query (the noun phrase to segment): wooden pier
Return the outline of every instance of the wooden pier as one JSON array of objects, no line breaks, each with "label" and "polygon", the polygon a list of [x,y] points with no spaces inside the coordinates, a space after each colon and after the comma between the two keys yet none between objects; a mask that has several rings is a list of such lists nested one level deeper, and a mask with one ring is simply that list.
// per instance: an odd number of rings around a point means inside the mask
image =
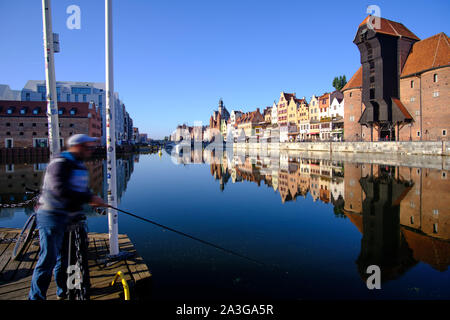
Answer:
[{"label": "wooden pier", "polygon": [[[143,260],[137,253],[127,235],[119,235],[119,245],[120,251],[125,251],[134,254],[128,259],[106,264],[106,257],[109,252],[108,243],[108,234],[89,233],[89,267],[91,286],[91,300],[124,300],[124,290],[119,279],[114,286],[110,285],[118,271],[122,272],[130,288],[131,300],[137,300],[149,298],[151,289],[151,274]],[[11,254],[21,229],[0,228],[0,300],[27,300],[33,271],[39,252],[39,239],[35,237],[28,247],[19,261],[12,261]],[[46,296],[48,300],[56,300],[56,286],[53,278]]]}]

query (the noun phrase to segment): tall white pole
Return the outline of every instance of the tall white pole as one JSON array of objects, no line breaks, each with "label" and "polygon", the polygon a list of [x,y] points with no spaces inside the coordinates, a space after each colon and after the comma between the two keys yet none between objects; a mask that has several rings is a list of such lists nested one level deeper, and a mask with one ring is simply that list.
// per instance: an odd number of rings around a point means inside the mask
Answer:
[{"label": "tall white pole", "polygon": [[[106,133],[107,137],[106,141],[107,151],[107,172],[108,194],[108,203],[110,206],[117,207],[116,160],[116,147],[115,124],[114,86],[113,71],[113,46],[112,23],[112,0],[105,0],[105,45],[106,77]],[[109,240],[110,250],[110,256],[117,256],[119,253],[118,238],[118,215],[116,210],[109,208],[108,213]]]},{"label": "tall white pole", "polygon": [[52,157],[60,152],[60,146],[59,123],[58,117],[57,96],[55,76],[54,55],[54,47],[52,27],[52,20],[50,0],[42,0],[43,20],[44,48],[45,61],[46,79],[46,92],[47,106],[48,128],[49,145],[51,157]]}]

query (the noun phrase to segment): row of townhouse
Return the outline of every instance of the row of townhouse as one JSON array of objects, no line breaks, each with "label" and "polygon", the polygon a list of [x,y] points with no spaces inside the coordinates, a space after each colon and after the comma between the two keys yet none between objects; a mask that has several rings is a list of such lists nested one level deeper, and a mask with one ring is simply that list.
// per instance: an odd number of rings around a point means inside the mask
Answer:
[{"label": "row of townhouse", "polygon": [[388,141],[435,141],[448,140],[450,118],[448,80],[450,72],[450,42],[448,36],[442,32],[422,41],[401,23],[380,18],[380,28],[374,30],[367,26],[371,18],[369,15],[359,26],[354,41],[360,51],[362,65],[342,90],[311,97],[308,103],[305,98],[298,99],[295,93],[281,92],[279,100],[259,113],[259,109],[252,112],[235,111],[236,118],[227,117],[228,113],[224,107],[215,112],[211,119],[219,119],[220,125],[212,123],[211,129],[216,125],[226,141],[232,134],[235,141],[249,140],[286,142],[293,141]]},{"label": "row of townhouse", "polygon": [[[343,95],[340,91],[335,91],[331,93],[326,93],[320,96],[313,96],[308,103],[305,97],[298,99],[295,93],[289,93],[281,92],[278,103],[274,102],[272,106],[267,106],[261,114],[259,107],[254,112],[231,111],[231,115],[225,122],[222,116],[222,126],[219,131],[223,135],[225,142],[232,136],[235,142],[252,140],[269,142],[274,141],[286,142],[291,141],[333,140],[336,141],[342,140],[343,134],[344,104]],[[211,119],[215,117],[220,118],[220,112],[221,108],[219,106],[219,111],[215,111]],[[223,126],[226,122],[226,128]]]}]

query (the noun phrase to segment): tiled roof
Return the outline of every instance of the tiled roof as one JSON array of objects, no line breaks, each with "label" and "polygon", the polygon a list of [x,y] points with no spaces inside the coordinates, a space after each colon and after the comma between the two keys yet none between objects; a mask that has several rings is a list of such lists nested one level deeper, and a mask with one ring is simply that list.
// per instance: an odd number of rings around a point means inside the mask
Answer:
[{"label": "tiled roof", "polygon": [[[406,37],[411,39],[420,40],[418,37],[402,24],[400,23],[383,18],[380,17],[380,28],[373,29],[378,33],[387,34],[391,35],[396,36]],[[364,20],[360,25],[360,27],[368,23],[369,19],[374,18],[376,17],[369,15]]]},{"label": "tiled roof", "polygon": [[397,106],[403,115],[405,119],[410,120],[412,120],[412,117],[406,108],[400,100],[396,98],[392,98],[392,100]]},{"label": "tiled roof", "polygon": [[294,99],[296,103],[300,104],[304,103],[304,104],[308,105],[307,101],[306,100],[302,98],[303,99]]},{"label": "tiled roof", "polygon": [[362,65],[347,83],[342,90],[342,92],[346,90],[354,88],[358,88],[362,87]]},{"label": "tiled roof", "polygon": [[290,100],[293,96],[295,99],[295,94],[293,93],[284,93],[284,98],[285,96],[286,101],[290,101]]},{"label": "tiled roof", "polygon": [[244,114],[236,120],[236,124],[248,123],[250,122],[255,123],[264,121],[264,119],[261,114],[257,111],[252,111],[254,112],[249,112]]},{"label": "tiled roof", "polygon": [[444,33],[442,32],[433,36],[418,42],[414,44],[402,71],[401,77],[407,76],[412,74],[419,73],[423,71],[442,66],[450,65],[450,44],[449,37]]}]

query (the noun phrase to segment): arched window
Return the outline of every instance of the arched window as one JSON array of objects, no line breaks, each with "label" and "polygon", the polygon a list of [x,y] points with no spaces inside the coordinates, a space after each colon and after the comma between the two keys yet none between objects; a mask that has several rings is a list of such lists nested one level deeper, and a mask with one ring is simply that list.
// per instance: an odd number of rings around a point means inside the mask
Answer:
[{"label": "arched window", "polygon": [[433,76],[433,82],[436,82],[434,83],[438,82],[438,76],[439,75],[435,74]]}]

